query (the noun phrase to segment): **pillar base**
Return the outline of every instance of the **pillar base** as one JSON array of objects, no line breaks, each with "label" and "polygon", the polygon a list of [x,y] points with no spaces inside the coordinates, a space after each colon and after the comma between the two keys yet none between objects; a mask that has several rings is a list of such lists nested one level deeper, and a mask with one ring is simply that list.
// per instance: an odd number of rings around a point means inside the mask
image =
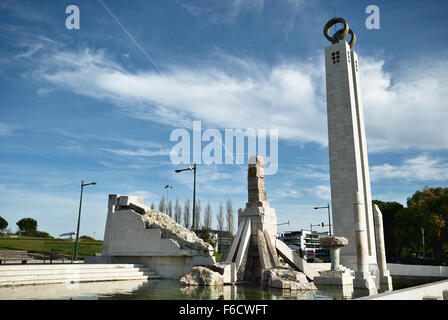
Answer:
[{"label": "pillar base", "polygon": [[339,270],[337,271],[332,270],[322,271],[319,272],[320,275],[318,277],[314,277],[314,282],[316,285],[333,286],[353,286],[353,277],[351,274],[351,270],[342,266],[339,266]]},{"label": "pillar base", "polygon": [[371,275],[370,273],[360,272],[355,272],[355,277],[353,281],[353,284],[354,288],[363,289],[368,290],[370,296],[371,295],[379,293],[376,287],[374,279]]},{"label": "pillar base", "polygon": [[393,290],[392,279],[388,271],[387,274],[380,275],[380,290],[383,291],[391,291]]}]

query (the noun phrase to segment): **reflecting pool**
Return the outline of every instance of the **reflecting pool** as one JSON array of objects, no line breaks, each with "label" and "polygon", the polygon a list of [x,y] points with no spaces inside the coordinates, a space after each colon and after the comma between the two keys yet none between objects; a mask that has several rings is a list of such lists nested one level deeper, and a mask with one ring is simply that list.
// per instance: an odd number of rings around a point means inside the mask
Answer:
[{"label": "reflecting pool", "polygon": [[[140,299],[147,300],[252,300],[330,300],[351,299],[367,295],[364,290],[355,290],[345,287],[320,287],[316,290],[306,291],[294,291],[269,288],[251,284],[228,285],[221,287],[181,287],[179,280],[161,279],[146,280],[117,281],[82,283],[53,284],[10,287],[0,288],[0,299],[49,299],[112,300],[116,299],[125,300],[129,299],[136,300]],[[393,279],[395,290],[439,280],[424,278],[412,278],[400,279]]]}]

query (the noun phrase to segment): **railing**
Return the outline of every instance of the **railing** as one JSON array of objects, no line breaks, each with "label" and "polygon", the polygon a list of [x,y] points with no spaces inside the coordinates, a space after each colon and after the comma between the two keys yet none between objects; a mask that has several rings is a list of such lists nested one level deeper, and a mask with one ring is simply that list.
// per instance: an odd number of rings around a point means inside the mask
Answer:
[{"label": "railing", "polygon": [[51,249],[51,251],[46,258],[46,256],[44,256],[44,264],[48,258],[50,264],[52,264],[54,259],[62,259],[63,264],[65,261],[64,259],[70,260],[70,263],[73,263],[73,257],[74,251],[72,250],[57,250]]}]

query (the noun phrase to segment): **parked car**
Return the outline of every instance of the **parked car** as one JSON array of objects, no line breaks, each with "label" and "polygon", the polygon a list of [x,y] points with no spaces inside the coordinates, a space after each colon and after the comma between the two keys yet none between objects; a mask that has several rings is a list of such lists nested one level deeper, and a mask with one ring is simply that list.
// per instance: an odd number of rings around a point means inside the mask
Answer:
[{"label": "parked car", "polygon": [[302,250],[298,245],[290,244],[287,246],[292,250],[296,252],[299,256],[302,256]]},{"label": "parked car", "polygon": [[314,250],[306,250],[304,255],[304,259],[305,258],[307,262],[313,263],[315,260],[315,254]]}]

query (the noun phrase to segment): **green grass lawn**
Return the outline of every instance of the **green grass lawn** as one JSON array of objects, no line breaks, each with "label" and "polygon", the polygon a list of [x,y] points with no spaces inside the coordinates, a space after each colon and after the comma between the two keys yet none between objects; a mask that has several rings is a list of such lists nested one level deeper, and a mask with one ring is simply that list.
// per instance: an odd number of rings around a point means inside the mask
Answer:
[{"label": "green grass lawn", "polygon": [[216,259],[216,262],[220,262],[222,257],[223,253],[214,252],[213,256],[214,255]]},{"label": "green grass lawn", "polygon": [[[22,250],[27,251],[34,258],[43,258],[45,255],[48,258],[51,251],[54,250],[56,255],[64,255],[65,258],[70,259],[75,246],[75,240],[65,239],[38,238],[34,237],[19,236],[18,238],[12,238],[5,236],[0,236],[0,250]],[[90,256],[101,252],[103,241],[97,240],[86,240],[80,239],[78,245],[78,259],[84,259],[85,256]]]}]

